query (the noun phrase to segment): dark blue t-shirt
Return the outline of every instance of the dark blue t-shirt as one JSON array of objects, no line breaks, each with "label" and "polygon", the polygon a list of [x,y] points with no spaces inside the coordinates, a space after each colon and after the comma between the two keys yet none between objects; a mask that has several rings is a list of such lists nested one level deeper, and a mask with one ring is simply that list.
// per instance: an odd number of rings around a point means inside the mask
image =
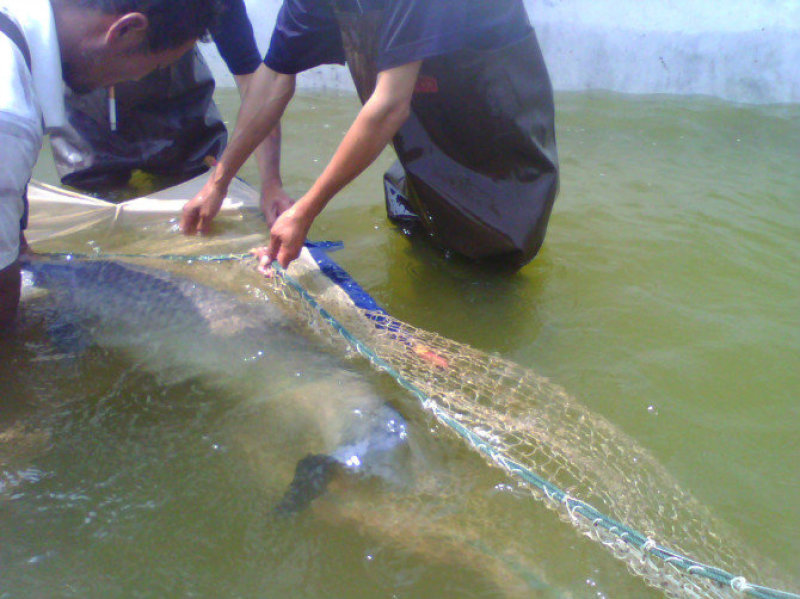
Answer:
[{"label": "dark blue t-shirt", "polygon": [[380,28],[377,64],[379,71],[467,48],[493,48],[518,40],[528,34],[531,28],[522,0],[285,0],[280,10],[269,48],[264,61],[268,67],[280,73],[295,74],[322,64],[344,64],[345,58],[340,31],[330,2],[336,1],[363,10],[384,10]]},{"label": "dark blue t-shirt", "polygon": [[212,32],[212,36],[217,47],[230,72],[235,75],[243,75],[253,73],[262,62],[254,37],[253,29],[247,14],[243,0],[222,0],[223,11],[216,26]]}]

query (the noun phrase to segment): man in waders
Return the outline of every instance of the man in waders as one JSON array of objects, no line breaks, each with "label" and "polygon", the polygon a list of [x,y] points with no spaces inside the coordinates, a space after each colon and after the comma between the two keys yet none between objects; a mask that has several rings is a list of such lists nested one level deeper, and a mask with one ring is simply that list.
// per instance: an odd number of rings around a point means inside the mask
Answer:
[{"label": "man in waders", "polygon": [[216,0],[128,0],[121,9],[117,0],[0,0],[0,326],[13,320],[20,297],[19,253],[25,244],[23,233],[27,219],[26,187],[39,154],[44,133],[64,124],[63,83],[78,93],[138,78],[155,69],[172,63],[189,50],[214,22],[218,10]]},{"label": "man in waders", "polygon": [[[215,80],[196,46],[169,68],[156,71],[139,81],[123,83],[108,89],[99,89],[89,94],[66,93],[67,124],[50,133],[50,140],[57,170],[63,184],[93,193],[116,189],[127,184],[133,172],[139,170],[160,178],[159,185],[166,186],[187,180],[207,170],[209,164],[220,156],[227,141],[227,130],[213,99]],[[219,0],[223,10],[211,33],[218,50],[233,76],[241,94],[245,93],[254,72],[262,62],[243,0]],[[256,151],[262,182],[262,197],[275,196],[281,188],[280,180],[271,179],[270,174],[279,172],[278,166],[267,166],[274,158],[267,151],[276,144],[265,144]],[[291,199],[284,195],[274,208],[286,209],[291,205]]]},{"label": "man in waders", "polygon": [[387,172],[387,204],[392,217],[417,219],[439,244],[472,258],[490,258],[517,267],[529,262],[540,249],[558,186],[552,89],[536,38],[521,0],[284,0],[265,61],[256,74],[230,143],[204,189],[185,206],[180,227],[187,233],[207,231],[223,200],[230,181],[252,151],[275,127],[294,92],[295,74],[321,64],[347,62],[364,106],[325,169],[310,190],[272,224],[270,243],[261,261],[264,266],[276,258],[284,267],[298,256],[312,222],[332,197],[373,162],[388,142],[392,140],[402,168]]}]

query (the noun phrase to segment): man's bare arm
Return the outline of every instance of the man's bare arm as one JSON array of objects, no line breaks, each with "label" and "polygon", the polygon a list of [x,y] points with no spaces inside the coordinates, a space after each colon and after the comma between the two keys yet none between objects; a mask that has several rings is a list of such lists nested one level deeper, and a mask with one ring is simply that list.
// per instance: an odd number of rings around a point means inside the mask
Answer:
[{"label": "man's bare arm", "polygon": [[228,145],[206,184],[199,194],[184,206],[181,221],[181,229],[186,233],[204,232],[208,230],[211,222],[218,212],[231,181],[247,159],[269,135],[278,123],[287,105],[294,93],[296,76],[277,73],[262,64],[253,75],[247,86],[237,120],[236,126]]},{"label": "man's bare arm", "polygon": [[327,166],[308,192],[289,209],[280,216],[271,230],[271,237],[267,254],[262,264],[276,259],[285,267],[298,256],[312,222],[334,195],[366,169],[378,156],[409,116],[411,99],[422,62],[414,62],[379,73],[375,91],[364,105]]},{"label": "man's bare arm", "polygon": [[[282,179],[280,173],[281,137],[281,131],[280,122],[278,122],[263,142],[256,148],[255,153],[261,184],[260,206],[268,226],[272,226],[278,216],[292,205],[294,201],[283,189]],[[243,99],[255,74],[234,76],[242,99]]]}]

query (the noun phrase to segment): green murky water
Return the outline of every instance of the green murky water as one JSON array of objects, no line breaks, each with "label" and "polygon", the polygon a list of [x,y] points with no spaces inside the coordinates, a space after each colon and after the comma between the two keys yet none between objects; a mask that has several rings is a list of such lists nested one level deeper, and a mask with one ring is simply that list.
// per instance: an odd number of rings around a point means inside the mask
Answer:
[{"label": "green murky water", "polygon": [[[399,233],[383,216],[381,174],[392,160],[390,151],[336,199],[316,222],[311,237],[346,242],[335,257],[393,316],[513,360],[558,383],[593,412],[604,416],[649,450],[676,479],[736,532],[749,551],[776,565],[786,579],[800,580],[800,406],[800,106],[740,107],[704,98],[636,97],[602,94],[563,94],[556,97],[562,185],[541,256],[515,276],[499,275],[455,259]],[[415,446],[410,462],[422,482],[415,493],[401,493],[373,481],[337,493],[318,509],[290,521],[274,521],[268,513],[292,469],[237,398],[223,397],[212,383],[164,385],[113,354],[79,368],[42,359],[34,340],[3,355],[3,423],[25,422],[13,430],[30,445],[15,461],[16,483],[0,493],[0,597],[489,597],[513,595],[551,597],[658,597],[595,544],[581,538],[540,505],[502,489],[507,479],[448,436],[436,431],[391,381],[353,363],[351,367],[407,416]],[[333,94],[299,94],[284,120],[283,178],[288,191],[299,196],[319,174],[358,108],[354,96]],[[217,94],[224,113],[234,121],[236,92],[223,89]],[[45,160],[36,176],[54,179]],[[255,183],[255,168],[249,163],[242,175]]]}]

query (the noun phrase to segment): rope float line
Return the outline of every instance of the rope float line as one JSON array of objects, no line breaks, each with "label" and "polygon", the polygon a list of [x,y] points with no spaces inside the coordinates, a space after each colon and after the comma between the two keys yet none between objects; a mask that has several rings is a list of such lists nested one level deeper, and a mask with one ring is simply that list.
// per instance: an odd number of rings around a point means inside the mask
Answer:
[{"label": "rope float line", "polygon": [[[399,384],[417,398],[423,407],[475,449],[507,472],[543,493],[553,509],[563,508],[570,521],[577,527],[592,532],[595,539],[623,560],[618,551],[638,551],[640,565],[647,566],[651,556],[661,560],[678,572],[707,579],[739,594],[760,599],[800,599],[800,595],[750,583],[746,578],[694,560],[660,545],[653,539],[605,515],[589,504],[572,496],[522,465],[508,458],[479,435],[456,420],[415,385],[404,377],[346,328],[275,261],[273,267],[287,285],[291,288],[326,322],[361,355],[377,368],[387,373]],[[111,253],[39,253],[38,256],[67,259],[115,259],[119,258],[140,259],[158,259],[188,263],[197,262],[207,263],[245,260],[252,255],[247,253],[190,256],[174,254],[155,255]],[[376,327],[390,329],[395,320],[382,315],[379,320],[373,319]],[[613,538],[611,542],[602,537],[604,531]]]}]

